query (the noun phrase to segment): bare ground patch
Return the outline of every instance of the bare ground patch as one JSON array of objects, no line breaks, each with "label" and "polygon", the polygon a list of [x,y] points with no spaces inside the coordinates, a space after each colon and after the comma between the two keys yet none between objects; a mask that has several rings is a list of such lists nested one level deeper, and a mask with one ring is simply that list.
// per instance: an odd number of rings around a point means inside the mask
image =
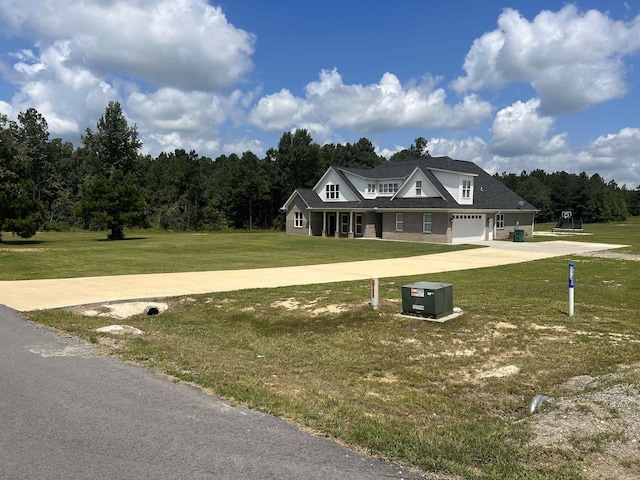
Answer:
[{"label": "bare ground patch", "polygon": [[[611,374],[596,378],[585,375],[572,378],[563,385],[568,395],[554,400],[553,405],[535,413],[530,420],[533,431],[531,446],[538,447],[552,455],[573,455],[581,460],[583,475],[589,479],[614,479],[629,480],[639,478],[640,466],[640,392],[635,384],[629,383],[624,374]],[[635,367],[635,375],[640,374],[640,368]]]}]

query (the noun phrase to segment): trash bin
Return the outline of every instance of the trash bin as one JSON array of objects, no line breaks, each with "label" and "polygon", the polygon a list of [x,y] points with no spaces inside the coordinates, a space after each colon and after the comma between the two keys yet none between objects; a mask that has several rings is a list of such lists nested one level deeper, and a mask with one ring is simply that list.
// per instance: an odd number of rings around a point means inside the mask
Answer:
[{"label": "trash bin", "polygon": [[525,230],[523,229],[515,229],[514,232],[514,242],[524,242]]}]

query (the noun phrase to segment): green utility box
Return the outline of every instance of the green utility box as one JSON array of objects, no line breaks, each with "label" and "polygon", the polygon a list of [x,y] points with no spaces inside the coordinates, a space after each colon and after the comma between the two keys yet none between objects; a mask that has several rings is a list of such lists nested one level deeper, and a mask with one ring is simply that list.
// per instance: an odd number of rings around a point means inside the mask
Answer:
[{"label": "green utility box", "polygon": [[453,288],[452,284],[431,282],[415,282],[417,283],[402,285],[402,305],[404,314],[418,315],[429,318],[436,319],[453,314]]},{"label": "green utility box", "polygon": [[523,229],[515,229],[514,232],[514,242],[524,242],[525,232],[525,230]]}]

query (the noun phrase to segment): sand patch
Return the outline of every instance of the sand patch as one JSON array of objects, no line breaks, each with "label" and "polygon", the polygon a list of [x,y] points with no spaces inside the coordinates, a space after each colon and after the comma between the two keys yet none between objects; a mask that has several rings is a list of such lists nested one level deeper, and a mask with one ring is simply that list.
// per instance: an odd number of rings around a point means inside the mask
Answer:
[{"label": "sand patch", "polygon": [[329,305],[322,307],[317,307],[318,300],[303,302],[299,301],[294,298],[289,298],[284,300],[278,301],[271,303],[271,308],[282,308],[293,311],[296,310],[303,310],[313,316],[329,313],[334,314],[347,311],[347,307],[344,305]]},{"label": "sand patch", "polygon": [[497,322],[495,325],[496,328],[503,329],[516,329],[518,328],[517,325],[511,323],[505,322]]},{"label": "sand patch", "polygon": [[126,325],[111,325],[103,327],[98,328],[94,331],[101,333],[109,333],[119,335],[127,334],[138,335],[142,335],[144,332],[132,326]]},{"label": "sand patch", "polygon": [[327,305],[329,306],[317,308],[309,312],[313,315],[318,315],[326,313],[340,313],[346,311],[346,307],[339,305]]},{"label": "sand patch", "polygon": [[498,378],[503,378],[515,375],[520,372],[520,368],[514,365],[509,365],[479,373],[476,377],[477,379]]},{"label": "sand patch", "polygon": [[106,304],[89,307],[78,307],[73,309],[74,312],[85,316],[98,317],[107,317],[121,319],[125,319],[137,315],[146,314],[148,309],[152,307],[157,309],[158,313],[164,313],[168,308],[168,304],[157,302],[125,302],[127,303]]},{"label": "sand patch", "polygon": [[366,380],[379,382],[382,383],[397,383],[398,379],[396,375],[390,372],[386,372],[381,376],[378,374],[373,374],[371,373],[366,376]]}]

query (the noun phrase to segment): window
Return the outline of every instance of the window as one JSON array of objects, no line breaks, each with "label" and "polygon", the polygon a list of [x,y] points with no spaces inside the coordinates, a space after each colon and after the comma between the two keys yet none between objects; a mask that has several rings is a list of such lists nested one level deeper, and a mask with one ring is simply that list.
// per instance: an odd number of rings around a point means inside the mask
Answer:
[{"label": "window", "polygon": [[376,185],[371,183],[370,182],[367,186],[367,193],[375,193],[376,189]]},{"label": "window", "polygon": [[417,196],[421,196],[422,194],[422,182],[420,181],[416,181],[415,188],[416,197]]},{"label": "window", "polygon": [[504,229],[504,214],[496,214],[495,220],[496,228],[499,229]]},{"label": "window", "polygon": [[358,235],[362,235],[362,214],[358,213],[355,216],[355,233]]},{"label": "window", "polygon": [[303,214],[302,212],[295,212],[294,215],[294,227],[297,228],[303,228],[304,219]]},{"label": "window", "polygon": [[401,232],[403,231],[404,218],[404,214],[402,213],[396,213],[396,226],[395,230]]},{"label": "window", "polygon": [[326,199],[338,199],[339,197],[339,186],[338,184],[332,185],[334,184],[327,184],[326,187]]},{"label": "window", "polygon": [[462,185],[462,197],[463,199],[467,199],[471,198],[471,181],[469,180],[463,180]]},{"label": "window", "polygon": [[349,225],[349,213],[347,213],[343,212],[342,214],[341,212],[341,232],[342,234],[346,234],[348,233]]},{"label": "window", "polygon": [[383,183],[385,184],[380,184],[379,188],[379,192],[382,193],[395,193],[398,191],[399,185],[398,183]]},{"label": "window", "polygon": [[424,213],[426,214],[423,214],[423,233],[431,233],[432,227],[432,214],[428,213]]}]

